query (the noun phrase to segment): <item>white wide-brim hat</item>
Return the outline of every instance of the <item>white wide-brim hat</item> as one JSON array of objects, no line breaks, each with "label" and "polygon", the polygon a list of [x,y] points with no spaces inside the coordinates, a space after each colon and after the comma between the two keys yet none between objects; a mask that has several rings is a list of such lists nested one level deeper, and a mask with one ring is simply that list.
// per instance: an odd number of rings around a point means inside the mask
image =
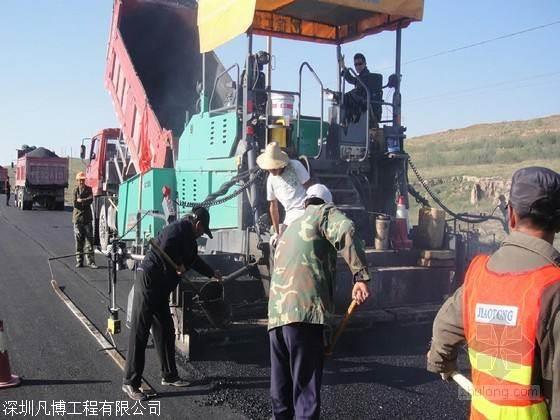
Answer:
[{"label": "white wide-brim hat", "polygon": [[306,200],[313,198],[318,198],[322,199],[327,204],[333,203],[333,199],[332,194],[326,186],[322,184],[314,184],[307,189],[306,194]]},{"label": "white wide-brim hat", "polygon": [[262,154],[257,157],[257,163],[260,168],[266,170],[276,169],[280,169],[285,167],[289,164],[289,159],[288,154],[282,151],[277,142],[271,142],[266,146],[265,150]]}]

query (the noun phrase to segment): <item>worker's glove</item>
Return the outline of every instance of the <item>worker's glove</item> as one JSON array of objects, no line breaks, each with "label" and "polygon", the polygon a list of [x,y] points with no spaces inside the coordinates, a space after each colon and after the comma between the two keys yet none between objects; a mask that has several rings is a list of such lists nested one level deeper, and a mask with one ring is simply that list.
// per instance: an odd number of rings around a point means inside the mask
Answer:
[{"label": "worker's glove", "polygon": [[213,278],[218,279],[216,280],[221,281],[223,280],[223,276],[220,270],[215,270],[213,276]]},{"label": "worker's glove", "polygon": [[274,233],[270,238],[269,242],[271,247],[276,247],[278,240],[278,234]]}]

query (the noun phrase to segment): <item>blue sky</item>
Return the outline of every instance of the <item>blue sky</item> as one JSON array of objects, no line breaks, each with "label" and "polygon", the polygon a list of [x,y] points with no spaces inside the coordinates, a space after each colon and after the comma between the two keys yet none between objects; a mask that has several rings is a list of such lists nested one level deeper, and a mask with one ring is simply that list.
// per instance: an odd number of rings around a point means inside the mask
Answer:
[{"label": "blue sky", "polygon": [[[2,0],[0,23],[1,52],[0,57],[0,126],[1,138],[0,165],[15,159],[15,149],[24,143],[50,147],[58,153],[77,155],[81,139],[93,135],[101,128],[118,125],[112,103],[103,81],[106,48],[113,0]],[[414,136],[484,122],[525,119],[560,113],[560,48],[560,23],[542,29],[403,66],[403,122],[408,128],[408,136]],[[425,0],[424,22],[413,24],[403,32],[403,62],[560,20],[560,0],[523,1],[519,0],[474,0],[467,2],[443,0]],[[334,87],[336,74],[335,47],[275,39],[273,45],[276,65],[273,75],[274,88],[296,90],[297,72],[301,61],[309,61],[327,86]],[[395,37],[391,31],[343,46],[348,65],[354,53],[360,51],[366,55],[370,70],[377,70],[387,76],[392,72]],[[242,36],[216,51],[226,66],[243,60],[245,41]],[[319,93],[309,78],[310,85],[305,89],[304,110],[315,111],[319,107],[313,101]],[[263,38],[256,41],[256,48],[265,48]]]}]

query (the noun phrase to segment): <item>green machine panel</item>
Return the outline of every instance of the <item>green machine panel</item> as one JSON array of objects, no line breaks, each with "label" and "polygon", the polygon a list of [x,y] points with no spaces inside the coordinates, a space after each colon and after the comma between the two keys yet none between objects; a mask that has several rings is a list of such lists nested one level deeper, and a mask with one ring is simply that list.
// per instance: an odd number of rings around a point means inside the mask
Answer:
[{"label": "green machine panel", "polygon": [[232,155],[238,136],[238,120],[237,113],[233,111],[228,113],[212,115],[206,112],[201,114],[194,115],[187,125],[179,141],[178,160],[182,161],[189,160],[214,159],[219,158],[228,158]]},{"label": "green machine panel", "polygon": [[[229,159],[218,159],[206,161],[189,161],[187,165],[182,164],[176,175],[179,200],[187,202],[196,203],[204,201],[209,194],[218,190],[222,185],[238,174],[234,157]],[[239,208],[237,199],[234,198],[224,203],[216,206],[211,206],[209,209],[211,217],[211,228],[215,229],[222,228],[237,228],[239,223]],[[232,193],[240,187],[233,185],[225,195]],[[182,215],[191,209],[179,208],[179,214]],[[185,166],[191,166],[187,170]]]},{"label": "green machine panel", "polygon": [[[147,238],[156,236],[158,232],[162,229],[165,223],[163,219],[155,216],[149,215],[145,216],[146,211],[156,211],[163,215],[162,202],[163,198],[162,193],[162,187],[166,185],[170,187],[174,194],[176,191],[175,170],[170,168],[153,169],[142,175],[137,175],[119,185],[118,216],[118,228],[120,237],[129,230],[131,230],[122,238],[126,240],[134,240],[136,237],[136,231],[137,216],[139,212],[142,219],[139,224],[141,235]],[[139,200],[141,196],[141,204]]]},{"label": "green machine panel", "polygon": [[[300,140],[298,146],[298,155],[315,156],[318,152],[318,140],[320,136],[320,125],[321,123],[320,118],[310,117],[304,117],[302,116],[300,120]],[[329,125],[325,122],[323,122],[323,138],[327,137]],[[296,133],[297,129],[294,121],[293,133]]]},{"label": "green machine panel", "polygon": [[[236,157],[232,157],[237,146],[239,121],[236,111],[226,113],[212,114],[205,112],[193,116],[187,125],[179,141],[178,158],[176,164],[176,176],[179,201],[198,203],[204,201],[209,194],[216,191],[226,182],[238,174]],[[237,228],[239,224],[239,211],[238,199],[234,198],[226,203],[209,208],[211,219],[211,228],[215,229],[228,228]],[[191,208],[179,208],[179,215],[185,214]],[[236,190],[237,186],[232,186],[226,195]]]}]

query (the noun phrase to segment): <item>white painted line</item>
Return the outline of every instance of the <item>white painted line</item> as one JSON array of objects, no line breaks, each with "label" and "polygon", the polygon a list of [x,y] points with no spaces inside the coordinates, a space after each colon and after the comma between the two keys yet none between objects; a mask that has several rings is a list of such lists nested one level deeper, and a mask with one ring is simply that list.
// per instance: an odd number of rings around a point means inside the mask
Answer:
[{"label": "white painted line", "polygon": [[[113,346],[112,344],[80,310],[60,288],[56,280],[52,279],[51,282],[51,286],[55,292],[71,311],[86,328],[97,341],[101,347],[103,351],[107,352],[119,367],[120,369],[124,371],[126,360]],[[148,396],[153,397],[157,395],[156,392],[150,384],[143,379],[142,384],[142,389]]]}]

